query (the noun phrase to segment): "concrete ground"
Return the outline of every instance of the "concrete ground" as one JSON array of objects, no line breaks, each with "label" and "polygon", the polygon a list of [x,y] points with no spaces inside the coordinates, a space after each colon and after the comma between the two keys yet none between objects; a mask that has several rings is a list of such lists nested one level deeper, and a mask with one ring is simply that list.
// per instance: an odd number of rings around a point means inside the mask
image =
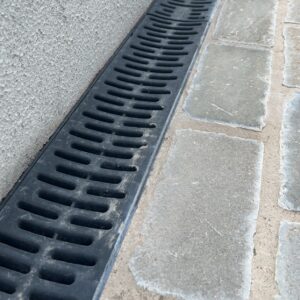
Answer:
[{"label": "concrete ground", "polygon": [[113,300],[230,299],[300,299],[300,243],[300,213],[299,204],[300,154],[299,130],[300,106],[299,102],[300,72],[300,20],[295,8],[300,7],[300,0],[244,0],[222,0],[219,4],[204,44],[201,50],[153,168],[145,190],[101,299]]}]

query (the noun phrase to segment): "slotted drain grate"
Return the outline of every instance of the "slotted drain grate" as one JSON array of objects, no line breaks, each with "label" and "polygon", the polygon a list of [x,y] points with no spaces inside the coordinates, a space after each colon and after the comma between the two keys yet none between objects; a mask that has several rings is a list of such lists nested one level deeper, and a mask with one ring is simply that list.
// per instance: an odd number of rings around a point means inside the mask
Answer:
[{"label": "slotted drain grate", "polygon": [[177,101],[190,65],[206,29],[215,0],[161,0],[154,3],[112,60],[54,136],[33,165],[3,203],[0,213],[0,299],[59,300],[95,299],[99,297],[131,217],[152,162]]}]

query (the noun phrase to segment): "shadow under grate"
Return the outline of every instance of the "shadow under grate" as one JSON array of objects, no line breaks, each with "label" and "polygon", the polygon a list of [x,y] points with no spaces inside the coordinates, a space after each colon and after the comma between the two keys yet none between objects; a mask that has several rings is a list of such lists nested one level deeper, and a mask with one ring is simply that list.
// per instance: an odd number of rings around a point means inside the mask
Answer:
[{"label": "shadow under grate", "polygon": [[59,300],[97,299],[100,295],[137,202],[155,155],[158,149],[185,81],[190,65],[207,29],[211,13],[216,0],[156,0],[116,54],[42,152],[38,158],[3,202],[0,213],[0,299]]}]

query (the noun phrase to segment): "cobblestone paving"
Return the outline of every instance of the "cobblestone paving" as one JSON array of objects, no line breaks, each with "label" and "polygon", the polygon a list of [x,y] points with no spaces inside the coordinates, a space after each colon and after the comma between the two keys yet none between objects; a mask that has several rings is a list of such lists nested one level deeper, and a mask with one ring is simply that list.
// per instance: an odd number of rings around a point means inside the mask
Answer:
[{"label": "cobblestone paving", "polygon": [[300,233],[300,223],[293,223],[285,221],[281,223],[279,234],[279,245],[277,261],[277,265],[276,280],[278,284],[279,290],[280,295],[275,298],[284,300],[289,299],[299,299],[300,297]]},{"label": "cobblestone paving", "polygon": [[285,57],[284,80],[284,84],[289,87],[300,87],[300,56],[299,52],[300,36],[300,28],[289,25],[285,28],[284,32],[285,44]]},{"label": "cobblestone paving", "polygon": [[282,167],[282,179],[281,196],[279,202],[283,208],[296,211],[300,211],[300,149],[300,94],[297,94],[286,106],[283,119],[281,143]]},{"label": "cobblestone paving", "polygon": [[228,0],[224,2],[224,6],[222,10],[221,15],[217,24],[216,36],[220,39],[248,44],[264,46],[272,46],[274,37],[274,20],[276,1],[274,0],[246,0],[242,1],[238,0]]},{"label": "cobblestone paving", "polygon": [[170,150],[168,159],[158,179],[159,183],[156,187],[153,200],[148,210],[144,223],[143,233],[144,239],[143,245],[136,250],[131,260],[130,267],[137,281],[141,286],[165,295],[173,295],[188,299],[244,299],[248,297],[250,290],[251,259],[253,254],[253,237],[258,208],[263,148],[259,142],[238,138],[229,137],[223,134],[205,133],[194,130],[178,130],[175,136],[175,141]]},{"label": "cobblestone paving", "polygon": [[264,124],[265,108],[269,89],[270,59],[270,52],[267,50],[238,47],[232,45],[210,44],[207,49],[193,82],[186,104],[186,111],[193,117],[203,120],[243,127],[255,130],[261,130]]}]

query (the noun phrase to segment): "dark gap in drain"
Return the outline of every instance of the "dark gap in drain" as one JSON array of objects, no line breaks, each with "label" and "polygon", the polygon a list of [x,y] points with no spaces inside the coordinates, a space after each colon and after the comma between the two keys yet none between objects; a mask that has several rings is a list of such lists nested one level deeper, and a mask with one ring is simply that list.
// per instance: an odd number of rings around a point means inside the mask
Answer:
[{"label": "dark gap in drain", "polygon": [[155,56],[146,54],[142,54],[137,52],[132,53],[136,56],[145,58],[153,60],[162,61],[178,61],[179,59],[175,57],[171,57]]},{"label": "dark gap in drain", "polygon": [[140,101],[153,102],[158,102],[160,99],[158,97],[154,97],[142,95],[138,95],[128,94],[122,92],[112,91],[108,91],[109,94],[114,96],[123,98],[128,99]]},{"label": "dark gap in drain", "polygon": [[16,284],[8,279],[9,278],[2,278],[1,276],[0,281],[0,292],[4,292],[3,293],[11,295],[12,294],[16,292]]},{"label": "dark gap in drain", "polygon": [[132,88],[129,86],[128,86],[111,81],[107,80],[105,82],[106,85],[117,88],[126,90],[131,91],[134,89]]},{"label": "dark gap in drain", "polygon": [[105,183],[118,184],[122,181],[122,178],[119,176],[113,176],[109,174],[102,174],[92,173],[89,178],[92,181],[97,181]]},{"label": "dark gap in drain", "polygon": [[59,165],[56,167],[56,171],[57,171],[64,174],[80,178],[86,179],[88,177],[88,173],[86,171],[80,170],[72,167],[62,166],[64,165]]},{"label": "dark gap in drain", "polygon": [[87,190],[87,194],[95,196],[99,196],[105,198],[112,198],[121,199],[125,198],[126,194],[123,192],[118,191],[114,190],[107,189],[103,189],[96,187],[89,187]]},{"label": "dark gap in drain", "polygon": [[101,164],[101,168],[111,170],[117,171],[130,172],[135,172],[137,171],[137,167],[135,166],[125,165],[114,163],[108,162],[104,162]]},{"label": "dark gap in drain", "polygon": [[40,290],[33,290],[30,294],[29,300],[78,300],[73,297],[62,295],[53,294],[53,292],[47,289],[43,290],[39,289]]},{"label": "dark gap in drain", "polygon": [[75,280],[75,274],[67,270],[57,270],[50,266],[45,267],[45,265],[39,272],[39,276],[41,279],[57,283],[65,285],[71,285]]},{"label": "dark gap in drain", "polygon": [[12,256],[4,255],[0,250],[0,266],[9,270],[11,270],[19,273],[26,274],[30,272],[30,265],[26,263],[21,261],[16,255]]},{"label": "dark gap in drain", "polygon": [[110,222],[102,220],[96,220],[84,217],[85,216],[72,216],[70,220],[70,222],[71,224],[79,226],[93,229],[106,230],[110,230],[113,226]]},{"label": "dark gap in drain", "polygon": [[147,143],[143,142],[135,142],[120,140],[115,140],[113,143],[114,146],[128,148],[138,148],[136,149],[147,146]]},{"label": "dark gap in drain", "polygon": [[49,175],[43,174],[39,174],[37,177],[38,180],[42,182],[46,183],[50,185],[65,189],[70,190],[74,190],[76,187],[77,186],[73,183],[72,183],[60,178],[55,178]]},{"label": "dark gap in drain", "polygon": [[124,121],[123,125],[128,127],[145,128],[156,128],[156,125],[153,123],[136,122],[134,121]]},{"label": "dark gap in drain", "polygon": [[75,154],[60,150],[56,150],[54,153],[54,155],[60,158],[77,163],[85,165],[88,165],[90,163],[90,159],[83,157],[79,155]]},{"label": "dark gap in drain", "polygon": [[110,117],[105,116],[92,112],[84,111],[82,114],[87,117],[94,120],[107,123],[113,123],[114,121],[114,119],[112,118],[108,118]]},{"label": "dark gap in drain", "polygon": [[126,64],[126,66],[133,69],[138,70],[145,72],[160,73],[164,73],[168,74],[169,73],[173,73],[173,70],[171,69],[165,69],[155,68],[151,67],[153,68],[147,67],[149,68],[141,67],[136,65],[130,64]]},{"label": "dark gap in drain", "polygon": [[18,237],[13,236],[10,234],[5,234],[7,233],[0,232],[0,242],[14,248],[25,251],[31,253],[37,253],[39,250],[39,245],[34,242],[30,240],[21,239]]},{"label": "dark gap in drain", "polygon": [[71,206],[72,202],[69,197],[60,195],[54,192],[52,192],[45,190],[41,190],[38,194],[39,197],[45,200],[59,204],[66,206]]},{"label": "dark gap in drain", "polygon": [[144,60],[129,56],[124,56],[123,58],[131,62],[138,63],[144,65],[148,65],[149,63],[148,61]]},{"label": "dark gap in drain", "polygon": [[90,145],[88,145],[77,143],[73,143],[72,142],[71,147],[74,149],[91,154],[93,154],[97,155],[101,154],[102,150],[98,148],[94,147]]},{"label": "dark gap in drain", "polygon": [[84,132],[79,131],[74,129],[73,129],[69,131],[69,135],[70,134],[77,137],[82,139],[87,140],[98,143],[102,143],[104,139],[102,137],[94,135]]},{"label": "dark gap in drain", "polygon": [[135,45],[131,45],[131,48],[137,50],[149,53],[155,53],[155,51],[147,48],[142,47]]},{"label": "dark gap in drain", "polygon": [[118,68],[113,69],[117,72],[119,72],[119,73],[135,77],[141,77],[141,74],[136,72],[131,71],[126,69]]},{"label": "dark gap in drain", "polygon": [[163,83],[151,81],[147,81],[131,79],[125,78],[127,77],[118,76],[117,79],[119,80],[133,84],[145,86],[156,87],[165,87],[166,85],[166,83]]},{"label": "dark gap in drain", "polygon": [[154,111],[159,110],[163,110],[163,107],[159,105],[151,105],[139,104],[135,104],[134,103],[133,108],[137,109],[146,110],[152,110]]},{"label": "dark gap in drain", "polygon": [[141,42],[142,46],[143,45],[157,49],[175,50],[183,50],[184,48],[185,47],[174,46],[160,45],[156,45],[149,42]]},{"label": "dark gap in drain", "polygon": [[168,90],[158,89],[143,88],[145,89],[142,89],[142,93],[151,94],[170,94],[172,93]]},{"label": "dark gap in drain", "polygon": [[76,202],[75,201],[74,207],[79,209],[96,212],[104,213],[108,211],[109,207],[108,205],[99,203],[93,203],[89,201],[79,202],[80,201]]},{"label": "dark gap in drain", "polygon": [[[122,101],[110,98],[106,96],[95,94],[94,97],[94,99],[99,101],[114,105],[119,106],[124,106],[124,103]],[[112,121],[110,121],[112,124],[113,120],[114,119],[109,119]]]},{"label": "dark gap in drain", "polygon": [[18,207],[21,209],[36,215],[50,219],[54,220],[58,218],[58,213],[53,211],[49,209],[44,207],[40,207],[31,203],[23,201],[19,201],[18,203]]},{"label": "dark gap in drain", "polygon": [[55,249],[51,255],[52,259],[78,265],[86,266],[90,267],[95,266],[97,262],[96,258],[92,256],[82,252],[78,253],[77,252],[63,249]]},{"label": "dark gap in drain", "polygon": [[127,152],[123,151],[123,152],[115,150],[104,150],[103,155],[107,157],[109,157],[121,159],[130,159],[134,156],[133,155],[131,152]]}]

